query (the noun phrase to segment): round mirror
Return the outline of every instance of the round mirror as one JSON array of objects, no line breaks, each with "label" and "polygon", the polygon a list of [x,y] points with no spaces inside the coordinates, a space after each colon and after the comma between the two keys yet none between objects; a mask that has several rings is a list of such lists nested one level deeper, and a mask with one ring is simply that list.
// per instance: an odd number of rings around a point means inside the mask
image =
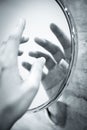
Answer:
[{"label": "round mirror", "polygon": [[36,58],[43,57],[47,58],[46,59],[45,68],[44,66],[43,73],[41,83],[38,92],[29,109],[33,111],[37,111],[48,106],[51,103],[57,99],[61,94],[64,89],[69,84],[72,73],[75,66],[77,51],[77,42],[76,31],[73,20],[69,11],[63,2],[59,0],[23,0],[8,0],[6,1],[2,1],[0,5],[0,42],[6,39],[11,33],[14,28],[15,28],[16,24],[21,17],[26,19],[26,26],[24,34],[25,36],[29,36],[29,40],[28,42],[24,44],[20,44],[18,59],[18,63],[20,75],[24,81],[28,76],[29,76],[32,65],[35,62]]}]

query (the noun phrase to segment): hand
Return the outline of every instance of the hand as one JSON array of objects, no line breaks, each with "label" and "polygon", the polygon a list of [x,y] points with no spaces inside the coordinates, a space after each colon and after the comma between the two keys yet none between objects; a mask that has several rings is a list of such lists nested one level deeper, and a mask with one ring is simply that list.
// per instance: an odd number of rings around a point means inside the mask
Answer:
[{"label": "hand", "polygon": [[45,63],[45,59],[43,58],[37,59],[37,60],[33,65],[31,71],[30,77],[24,81],[21,78],[19,74],[17,62],[17,58],[18,52],[19,44],[27,41],[29,39],[22,37],[23,32],[25,28],[25,21],[23,20],[21,20],[18,25],[13,34],[9,37],[7,41],[0,44],[0,129],[5,130],[9,130],[12,126],[27,110],[36,94],[37,93],[41,78],[43,67]]},{"label": "hand", "polygon": [[[70,64],[71,54],[71,43],[70,41],[66,36],[61,30],[61,29],[54,24],[51,24],[50,27],[51,30],[55,35],[60,42],[61,46],[62,45],[64,52],[62,51],[60,47],[47,40],[43,40],[38,38],[35,38],[35,42],[42,47],[48,51],[51,55],[49,55],[45,53],[39,51],[37,52],[30,52],[30,56],[38,58],[42,56],[46,58],[46,67],[47,67],[49,72],[48,75],[43,74],[43,78],[42,82],[47,93],[49,97],[53,97],[55,94],[57,90],[58,93],[58,89],[60,89],[61,84],[65,78],[68,70],[69,62]],[[31,66],[29,63],[24,62],[23,65],[25,68],[29,70]]]}]

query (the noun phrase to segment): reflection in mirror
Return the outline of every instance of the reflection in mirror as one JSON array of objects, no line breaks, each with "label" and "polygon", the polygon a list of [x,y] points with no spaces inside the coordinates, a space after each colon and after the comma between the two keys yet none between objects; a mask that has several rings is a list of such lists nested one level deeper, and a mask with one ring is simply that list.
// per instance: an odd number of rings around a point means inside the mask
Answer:
[{"label": "reflection in mirror", "polygon": [[[45,57],[46,59],[46,63],[44,68],[43,71],[42,79],[39,90],[29,109],[37,108],[38,107],[50,101],[55,97],[57,96],[60,91],[61,88],[64,81],[68,75],[69,66],[71,61],[71,37],[68,23],[65,15],[64,12],[58,3],[54,0],[36,0],[38,1],[32,0],[28,0],[24,1],[20,0],[13,0],[11,1],[9,0],[1,4],[0,11],[2,15],[0,15],[1,18],[0,23],[0,42],[7,38],[14,28],[15,28],[16,24],[20,17],[25,18],[26,20],[26,28],[24,34],[25,36],[29,36],[29,40],[27,43],[23,44],[20,45],[18,60],[20,75],[24,80],[28,77],[30,73],[29,72],[35,60],[40,57]],[[2,30],[4,26],[5,30]]]}]

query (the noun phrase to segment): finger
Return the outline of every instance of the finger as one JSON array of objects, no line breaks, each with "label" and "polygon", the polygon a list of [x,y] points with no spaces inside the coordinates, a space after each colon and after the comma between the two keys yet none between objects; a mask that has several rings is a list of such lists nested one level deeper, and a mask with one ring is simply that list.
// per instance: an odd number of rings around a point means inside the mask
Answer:
[{"label": "finger", "polygon": [[27,37],[22,37],[20,40],[20,44],[21,44],[25,43],[29,41],[29,38]]},{"label": "finger", "polygon": [[45,62],[45,58],[39,58],[33,65],[31,70],[29,78],[25,81],[22,87],[23,91],[23,93],[24,93],[31,89],[35,91],[33,93],[35,94],[37,91],[39,87],[42,75],[43,69]]},{"label": "finger", "polygon": [[46,61],[46,64],[45,64],[48,69],[49,70],[53,68],[56,64],[56,63],[55,59],[51,56],[52,55],[46,54],[42,52],[36,51],[38,52],[30,52],[29,55],[36,58],[45,57]]},{"label": "finger", "polygon": [[[39,38],[35,38],[35,42],[44,48],[52,54],[54,54],[58,51],[62,53],[63,53],[59,47],[56,45],[47,40],[43,40]],[[63,55],[65,54],[61,54]]]},{"label": "finger", "polygon": [[68,48],[71,47],[71,43],[70,45],[71,42],[70,41],[60,28],[56,25],[52,23],[50,26],[50,27],[52,31],[58,39],[65,50],[66,49]]},{"label": "finger", "polygon": [[[24,62],[23,61],[22,65],[26,70],[30,71],[32,67],[32,65],[30,63]],[[43,71],[42,77],[42,81],[46,76],[46,75]]]}]

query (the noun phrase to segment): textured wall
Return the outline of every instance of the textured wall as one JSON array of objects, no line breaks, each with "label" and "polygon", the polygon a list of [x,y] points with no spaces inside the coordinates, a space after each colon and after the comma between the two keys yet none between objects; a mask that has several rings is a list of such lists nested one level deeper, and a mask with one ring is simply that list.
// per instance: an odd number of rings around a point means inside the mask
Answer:
[{"label": "textured wall", "polygon": [[[69,91],[66,91],[64,99],[67,103],[72,109],[72,115],[69,119],[73,120],[72,123],[75,121],[77,125],[75,128],[73,126],[72,130],[78,130],[76,129],[83,130],[87,130],[87,0],[64,0],[67,4],[73,16],[74,20],[76,24],[78,35],[78,44],[79,48],[78,55],[77,64],[75,72],[74,72],[72,81],[67,89]],[[76,112],[76,116],[73,112],[73,111]],[[78,128],[76,127],[79,126]],[[69,114],[70,116],[70,113]]]}]

